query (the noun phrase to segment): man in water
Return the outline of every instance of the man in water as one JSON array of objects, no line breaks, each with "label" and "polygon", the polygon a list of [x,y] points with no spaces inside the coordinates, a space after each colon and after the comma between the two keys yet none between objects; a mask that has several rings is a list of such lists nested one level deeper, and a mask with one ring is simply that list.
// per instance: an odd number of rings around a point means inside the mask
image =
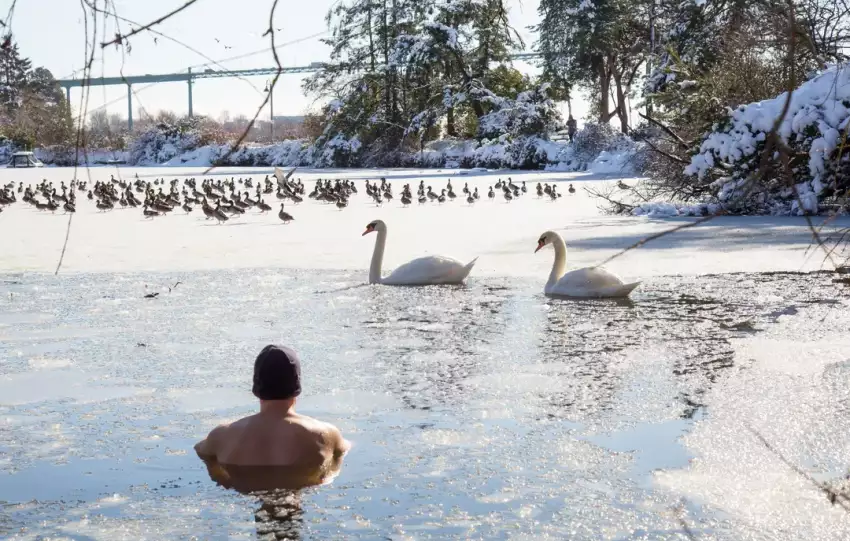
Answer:
[{"label": "man in water", "polygon": [[212,461],[222,466],[280,466],[328,472],[338,465],[350,446],[335,426],[296,413],[293,408],[301,391],[299,358],[291,348],[273,345],[268,345],[260,353],[254,362],[253,393],[260,401],[260,412],[213,429],[206,438],[195,445],[196,452],[209,466]]}]

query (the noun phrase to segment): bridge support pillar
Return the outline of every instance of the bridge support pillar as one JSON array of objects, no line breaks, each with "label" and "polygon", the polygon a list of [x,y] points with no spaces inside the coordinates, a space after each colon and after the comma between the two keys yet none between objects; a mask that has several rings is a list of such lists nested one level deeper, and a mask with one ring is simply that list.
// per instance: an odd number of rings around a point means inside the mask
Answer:
[{"label": "bridge support pillar", "polygon": [[128,129],[131,133],[133,130],[133,116],[132,93],[132,85],[128,84],[127,86],[128,90]]},{"label": "bridge support pillar", "polygon": [[66,97],[69,109],[70,111],[71,101],[71,88],[72,87],[68,86],[66,88],[65,86],[66,93]]},{"label": "bridge support pillar", "polygon": [[188,115],[191,119],[193,116],[193,82],[191,68],[189,68],[188,73],[189,73],[188,84]]}]

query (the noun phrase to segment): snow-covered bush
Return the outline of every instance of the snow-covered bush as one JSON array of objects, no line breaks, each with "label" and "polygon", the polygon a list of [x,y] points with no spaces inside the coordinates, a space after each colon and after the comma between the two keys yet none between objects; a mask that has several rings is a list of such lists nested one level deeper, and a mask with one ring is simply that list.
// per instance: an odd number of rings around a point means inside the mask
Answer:
[{"label": "snow-covered bush", "polygon": [[643,151],[643,146],[616,130],[609,124],[587,123],[582,130],[578,131],[572,144],[558,147],[558,153],[555,157],[549,156],[547,170],[558,171],[588,171],[599,174],[634,174],[640,171],[640,156]]},{"label": "snow-covered bush", "polygon": [[165,163],[179,155],[207,145],[223,142],[223,135],[215,124],[208,122],[202,117],[185,117],[173,122],[160,122],[150,127],[138,135],[132,140],[129,150],[129,162],[136,165],[155,165]]},{"label": "snow-covered bush", "polygon": [[[850,150],[845,145],[850,115],[850,66],[842,65],[832,67],[804,83],[793,92],[789,109],[776,132],[790,151],[793,185],[789,183],[779,163],[779,153],[772,153],[769,164],[760,163],[766,139],[783,110],[787,97],[785,93],[774,98],[741,106],[729,112],[729,117],[706,136],[684,172],[696,182],[710,187],[720,202],[737,211],[803,214],[818,212],[820,203],[847,193],[850,188]],[[764,165],[767,173],[755,187],[750,179]]]},{"label": "snow-covered bush", "polygon": [[498,97],[487,89],[482,89],[487,95],[488,101],[492,106],[492,111],[479,118],[478,135],[480,139],[493,139],[506,135],[512,138],[521,138],[530,136],[543,137],[561,127],[561,119],[555,103],[549,96],[549,85],[545,83],[536,89],[522,92],[514,99]]}]

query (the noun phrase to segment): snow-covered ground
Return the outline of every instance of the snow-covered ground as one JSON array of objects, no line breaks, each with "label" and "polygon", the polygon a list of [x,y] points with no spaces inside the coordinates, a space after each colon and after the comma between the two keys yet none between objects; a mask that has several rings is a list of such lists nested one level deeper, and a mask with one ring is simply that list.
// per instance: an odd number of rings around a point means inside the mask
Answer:
[{"label": "snow-covered ground", "polygon": [[[176,270],[273,267],[335,269],[362,269],[365,276],[374,240],[360,235],[368,221],[381,218],[390,226],[385,270],[419,255],[439,253],[463,259],[480,258],[473,275],[539,276],[543,283],[551,264],[551,252],[533,254],[539,234],[549,229],[560,232],[568,243],[568,267],[593,265],[649,235],[680,225],[691,218],[662,219],[612,216],[599,212],[596,201],[582,188],[620,180],[580,173],[459,171],[455,170],[298,170],[295,175],[310,186],[316,178],[351,178],[362,188],[344,211],[310,200],[286,207],[296,220],[284,227],[273,212],[263,216],[254,211],[220,226],[205,220],[199,208],[187,216],[178,210],[171,215],[151,220],[144,219],[140,209],[119,209],[101,214],[84,196],[78,200],[78,213],[74,216],[62,272]],[[823,255],[811,248],[811,237],[803,218],[723,217],[649,243],[609,263],[608,268],[629,278],[662,275],[785,270],[794,271],[824,268]],[[64,241],[68,216],[38,211],[20,202],[0,213],[0,272],[53,272]],[[362,193],[363,179],[390,178],[399,194],[402,183],[418,184],[421,179],[438,191],[451,179],[459,198],[452,202],[403,208],[398,199],[379,208]],[[107,180],[111,174],[149,179],[201,174],[202,168],[103,168],[79,169],[78,177]],[[52,168],[48,170],[0,170],[0,183],[22,181],[26,184],[47,177],[56,184],[73,178],[74,169]],[[506,203],[498,193],[494,202],[486,199],[487,186],[510,176],[516,184],[525,181],[530,192],[515,202]],[[263,178],[271,168],[237,169],[215,169],[214,176]],[[533,195],[536,182],[556,182],[562,196],[556,203]],[[464,182],[479,189],[482,199],[470,207],[460,195]],[[846,227],[850,220],[840,219],[831,227]],[[575,185],[576,194],[568,194],[568,183]],[[278,208],[276,198],[266,200]]]}]

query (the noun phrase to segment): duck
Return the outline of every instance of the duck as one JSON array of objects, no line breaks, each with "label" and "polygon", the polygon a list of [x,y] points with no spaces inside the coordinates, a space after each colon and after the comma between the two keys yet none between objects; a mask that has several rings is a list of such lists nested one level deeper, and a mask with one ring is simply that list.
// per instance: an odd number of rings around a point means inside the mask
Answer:
[{"label": "duck", "polygon": [[576,191],[572,184],[569,184],[568,191],[570,194],[574,194]]},{"label": "duck", "polygon": [[548,279],[544,287],[544,294],[554,296],[580,298],[627,298],[631,292],[640,285],[641,282],[625,283],[621,278],[601,267],[588,267],[575,270],[565,273],[566,261],[566,245],[562,237],[554,231],[547,231],[540,235],[535,253],[547,245],[552,245],[555,253],[555,259]]},{"label": "duck", "polygon": [[492,200],[493,199],[495,198],[494,188],[491,186],[489,188],[488,194],[488,198]]},{"label": "duck", "polygon": [[378,233],[373,252],[369,273],[369,284],[378,284],[394,286],[414,286],[460,284],[468,277],[478,258],[474,259],[466,264],[455,259],[443,256],[427,256],[415,259],[397,268],[388,277],[382,277],[382,266],[387,234],[387,225],[381,220],[376,220],[369,223],[362,235],[364,236],[374,232]]}]

